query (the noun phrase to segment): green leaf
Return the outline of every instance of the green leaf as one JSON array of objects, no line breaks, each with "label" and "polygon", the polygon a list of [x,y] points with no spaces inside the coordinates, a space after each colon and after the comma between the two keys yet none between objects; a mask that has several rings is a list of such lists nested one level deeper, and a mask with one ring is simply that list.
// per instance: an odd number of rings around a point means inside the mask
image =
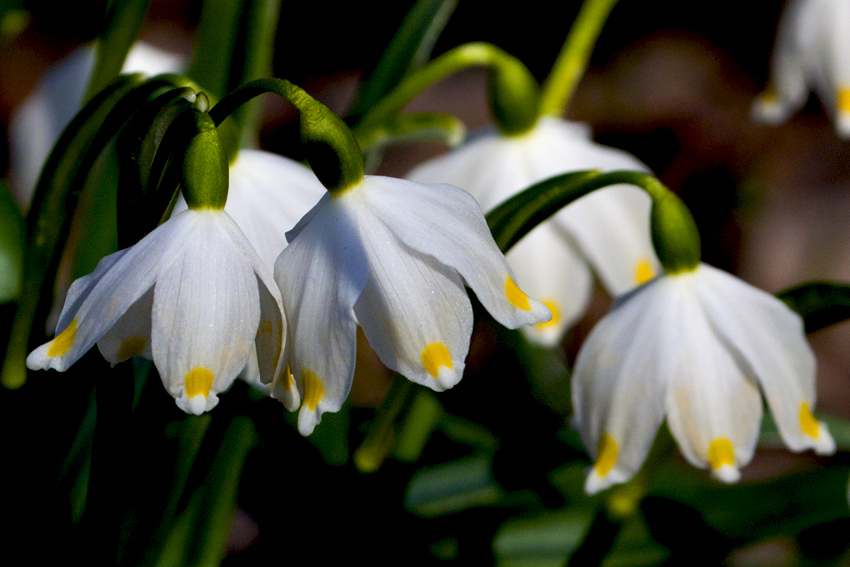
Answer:
[{"label": "green leaf", "polygon": [[728,486],[709,479],[703,471],[695,471],[679,466],[668,466],[660,468],[652,483],[651,494],[679,502],[697,510],[707,526],[730,540],[743,542],[783,535],[795,535],[804,529],[829,521],[850,516],[847,500],[847,481],[850,467],[833,465],[765,481]]},{"label": "green leaf", "polygon": [[418,0],[405,18],[373,72],[361,85],[356,102],[350,114],[356,120],[363,116],[399,83],[410,71],[420,67],[429,60],[435,42],[447,23],[459,0]]},{"label": "green leaf", "polygon": [[[274,37],[280,12],[280,0],[206,0],[203,4],[203,10],[195,48],[195,58],[188,75],[208,93],[213,101],[221,99],[228,93],[246,82],[271,75]],[[227,121],[222,134],[230,159],[234,159],[243,142],[249,143],[255,135],[253,128],[256,111],[252,103],[235,112],[232,120]]]},{"label": "green leaf", "polygon": [[776,295],[803,318],[806,332],[811,333],[831,325],[850,318],[850,285],[839,284],[826,282],[810,282],[780,292]]},{"label": "green leaf", "polygon": [[6,183],[0,180],[0,303],[11,301],[18,298],[21,290],[23,263],[23,220],[19,209]]},{"label": "green leaf", "polygon": [[25,359],[30,349],[30,337],[33,329],[37,329],[36,335],[41,338],[48,311],[53,300],[53,287],[64,245],[67,241],[73,216],[88,175],[104,148],[127,121],[146,100],[160,89],[171,85],[168,80],[155,78],[142,82],[139,75],[120,76],[83,107],[63,132],[47,160],[36,188],[28,218],[24,268],[23,293],[17,307],[0,380],[5,387],[18,388],[26,381]]},{"label": "green leaf", "polygon": [[570,507],[562,510],[540,513],[507,521],[499,529],[493,541],[493,548],[500,567],[527,566],[531,565],[542,566],[563,567],[565,561],[582,542],[593,517],[593,506],[586,505]]},{"label": "green leaf", "polygon": [[138,35],[147,12],[150,0],[117,0],[110,3],[109,10],[105,18],[105,28],[96,42],[96,60],[88,88],[86,100],[90,99],[104,88],[120,74],[127,55]]},{"label": "green leaf", "polygon": [[427,517],[439,516],[472,507],[493,504],[506,495],[493,478],[491,458],[480,455],[446,463],[432,468],[418,470],[411,480],[405,500],[405,507],[415,514]]},{"label": "green leaf", "polygon": [[248,454],[257,442],[257,433],[250,419],[246,417],[237,417],[230,424],[210,469],[203,476],[203,482],[193,494],[186,509],[176,522],[156,565],[164,567],[174,565],[211,566],[219,565],[225,554],[225,544],[236,507],[237,491],[243,467]]},{"label": "green leaf", "polygon": [[118,234],[119,248],[124,248],[138,241],[155,228],[166,218],[179,183],[179,168],[170,175],[166,175],[165,166],[174,149],[186,146],[179,143],[178,136],[167,136],[170,127],[185,112],[193,107],[187,97],[193,90],[189,88],[176,88],[170,90],[144,105],[122,131],[117,140],[116,146],[119,162],[119,189],[117,197]]}]

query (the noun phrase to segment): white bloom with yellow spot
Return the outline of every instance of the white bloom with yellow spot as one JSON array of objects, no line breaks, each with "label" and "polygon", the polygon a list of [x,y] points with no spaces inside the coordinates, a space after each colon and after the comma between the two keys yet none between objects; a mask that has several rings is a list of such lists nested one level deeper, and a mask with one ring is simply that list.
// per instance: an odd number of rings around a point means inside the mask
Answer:
[{"label": "white bloom with yellow spot", "polygon": [[846,32],[850,22],[850,3],[845,0],[792,0],[786,7],[781,18],[772,59],[769,86],[754,103],[752,112],[755,119],[768,123],[777,124],[784,122],[805,104],[811,91],[815,91],[826,109],[832,114],[838,134],[843,137],[850,137],[850,36]]},{"label": "white bloom with yellow spot", "polygon": [[640,469],[664,417],[685,458],[694,466],[711,469],[713,475],[724,482],[735,482],[739,477],[738,469],[752,460],[762,414],[762,391],[787,446],[796,452],[811,448],[821,455],[833,452],[836,446],[825,425],[811,416],[815,401],[815,358],[805,336],[801,318],[778,299],[706,264],[701,264],[692,272],[661,276],[621,299],[594,329],[579,352],[573,379],[574,420],[594,462],[584,488],[592,494],[613,484],[627,481]]},{"label": "white bloom with yellow spot", "polygon": [[96,343],[102,354],[112,365],[139,354],[153,360],[168,392],[174,397],[178,406],[188,413],[199,414],[212,409],[218,402],[217,394],[227,389],[246,364],[255,344],[260,377],[269,384],[280,370],[285,324],[280,293],[270,272],[229,214],[217,209],[183,210],[133,246],[103,258],[93,273],[73,282],[59,320],[57,337],[33,351],[27,359],[28,368],[65,370]]},{"label": "white bloom with yellow spot", "polygon": [[[523,329],[528,338],[544,345],[554,345],[584,311],[589,300],[593,268],[606,288],[615,297],[658,274],[659,264],[651,244],[649,228],[650,199],[640,188],[626,185],[616,185],[593,192],[561,210],[552,218],[536,227],[507,253],[508,261],[517,276],[517,283],[530,294],[541,299],[553,312],[551,322]],[[648,171],[647,167],[630,154],[592,142],[587,126],[551,117],[541,117],[531,131],[520,136],[484,135],[456,151],[428,162],[415,169],[407,176],[414,181],[451,183],[471,192],[486,212],[533,184],[562,173],[587,169]]]},{"label": "white bloom with yellow spot", "polygon": [[544,321],[551,315],[541,303],[527,297],[514,283],[508,264],[492,239],[479,206],[468,193],[450,185],[427,185],[384,177],[366,176],[358,185],[334,194],[327,194],[287,236],[290,243],[277,260],[274,276],[283,293],[291,341],[289,364],[303,399],[298,421],[301,433],[309,435],[325,411],[338,411],[349,392],[355,364],[356,327],[359,322],[371,346],[387,366],[414,381],[439,391],[453,386],[461,379],[473,324],[471,304],[463,285],[467,284],[497,321],[511,328]]}]

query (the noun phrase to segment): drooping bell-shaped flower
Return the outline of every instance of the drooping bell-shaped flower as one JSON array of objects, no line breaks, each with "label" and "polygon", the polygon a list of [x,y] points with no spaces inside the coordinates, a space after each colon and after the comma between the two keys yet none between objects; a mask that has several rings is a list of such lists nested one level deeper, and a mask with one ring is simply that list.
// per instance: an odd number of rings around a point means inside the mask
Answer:
[{"label": "drooping bell-shaped flower", "polygon": [[284,303],[292,339],[289,364],[303,394],[298,429],[309,435],[325,411],[337,411],[349,392],[355,364],[356,328],[360,324],[370,344],[385,365],[414,381],[439,391],[454,386],[461,378],[472,331],[473,313],[464,285],[468,285],[495,319],[509,328],[546,321],[550,314],[542,304],[526,296],[515,284],[513,275],[489,232],[480,208],[471,195],[451,185],[428,185],[384,177],[367,176],[351,187],[325,195],[306,217],[286,236],[291,241],[275,265],[275,277],[284,294]]},{"label": "drooping bell-shaped flower", "polygon": [[238,226],[223,209],[227,195],[227,162],[213,126],[194,137],[185,156],[183,186],[190,209],[176,214],[136,244],[102,259],[93,273],[73,282],[59,320],[57,337],[33,351],[26,361],[31,369],[52,368],[63,372],[96,343],[104,357],[114,364],[139,354],[152,359],[166,388],[181,409],[195,415],[211,409],[218,403],[217,394],[227,389],[244,367],[255,349],[261,381],[271,383],[280,370],[285,326],[280,295],[271,273]]},{"label": "drooping bell-shaped flower", "polygon": [[850,24],[850,4],[844,0],[791,0],[784,9],[777,32],[776,42],[772,58],[768,87],[753,104],[752,114],[758,120],[772,124],[781,124],[805,104],[811,91],[815,91],[834,121],[837,133],[842,137],[850,137],[850,36],[845,32]]},{"label": "drooping bell-shaped flower", "polygon": [[709,469],[721,481],[734,482],[739,478],[739,468],[752,460],[762,415],[762,393],[787,446],[796,452],[811,448],[820,454],[831,453],[836,447],[825,425],[812,416],[815,400],[815,357],[805,337],[802,319],[779,299],[717,269],[699,262],[699,240],[689,212],[670,194],[656,201],[653,213],[653,234],[664,268],[664,273],[616,302],[609,313],[596,325],[578,353],[572,381],[574,421],[594,462],[584,487],[589,494],[630,479],[641,468],[661,424],[665,419],[684,457],[695,466]]},{"label": "drooping bell-shaped flower", "polygon": [[[536,227],[508,252],[507,259],[517,276],[517,283],[530,294],[541,299],[553,313],[552,321],[522,329],[531,340],[548,345],[556,344],[566,331],[583,312],[589,299],[593,270],[612,295],[616,296],[646,281],[658,272],[658,262],[650,242],[649,227],[650,200],[639,188],[618,184],[593,193],[560,210],[555,216]],[[591,142],[588,127],[545,115],[538,119],[533,128],[519,135],[485,134],[457,150],[419,166],[409,173],[408,178],[420,182],[444,182],[456,185],[470,192],[486,212],[533,184],[565,172],[592,169],[607,171],[622,169],[647,171],[647,167],[628,153]]]}]

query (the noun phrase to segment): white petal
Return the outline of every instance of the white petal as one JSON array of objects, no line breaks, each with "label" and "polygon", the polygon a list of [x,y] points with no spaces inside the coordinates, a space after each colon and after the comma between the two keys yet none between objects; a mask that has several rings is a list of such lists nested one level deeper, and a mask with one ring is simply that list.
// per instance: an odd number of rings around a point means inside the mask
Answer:
[{"label": "white petal", "polygon": [[154,361],[166,388],[182,410],[192,413],[208,411],[218,403],[217,393],[226,390],[247,363],[260,321],[260,300],[254,267],[241,248],[248,242],[234,242],[234,238],[244,239],[233,221],[222,211],[186,211],[177,218],[189,215],[194,227],[181,254],[160,275],[155,286],[152,320],[152,345]]},{"label": "white petal", "polygon": [[354,309],[370,345],[388,367],[419,383],[439,391],[452,387],[461,379],[472,331],[473,315],[469,299],[458,274],[430,257],[408,247],[396,238],[378,218],[364,211],[359,218],[370,267],[370,277]]},{"label": "white petal", "polygon": [[724,272],[703,264],[698,269],[699,284],[697,290],[713,327],[725,344],[736,356],[738,363],[747,374],[758,380],[786,444],[796,452],[812,447],[819,452],[828,453],[834,451],[834,444],[824,424],[815,422],[810,413],[815,404],[815,357],[806,339],[801,318],[778,299]]},{"label": "white petal", "polygon": [[782,15],[777,32],[777,37],[771,61],[770,86],[754,103],[752,113],[754,119],[770,124],[779,124],[785,121],[804,104],[811,87],[808,83],[804,52],[811,52],[812,42],[820,32],[811,26],[817,26],[815,15],[810,9],[814,3],[798,2],[789,2]]},{"label": "white petal", "polygon": [[[595,327],[579,351],[572,382],[574,421],[582,436],[582,440],[595,463],[585,484],[586,492],[593,493],[614,484],[627,481],[640,469],[664,417],[664,400],[670,376],[669,357],[677,351],[675,337],[668,337],[667,330],[676,314],[677,296],[669,296],[663,281],[656,280],[621,300]],[[672,344],[664,341],[673,338]]]},{"label": "white petal", "polygon": [[537,181],[527,162],[528,136],[508,137],[489,131],[464,145],[444,155],[428,161],[412,170],[406,177],[413,181],[430,184],[437,183],[447,183],[461,188],[472,194],[484,211],[490,211],[502,202]]},{"label": "white petal", "polygon": [[518,289],[504,257],[498,249],[487,227],[481,210],[471,195],[452,185],[425,185],[397,179],[367,176],[360,185],[341,197],[370,209],[381,218],[394,234],[407,245],[458,271],[484,306],[497,321],[510,328],[516,328],[524,324],[535,324],[550,319],[550,313],[541,303],[528,297]]},{"label": "white petal", "polygon": [[368,279],[368,264],[361,244],[357,220],[338,199],[325,195],[308,215],[311,221],[299,228],[299,234],[281,254],[275,265],[275,279],[281,289],[289,328],[290,346],[290,368],[301,393],[302,403],[298,421],[301,434],[309,435],[325,411],[338,411],[349,392],[355,364],[356,328],[352,310]]},{"label": "white petal", "polygon": [[60,332],[55,339],[33,351],[27,359],[28,366],[33,369],[53,368],[62,372],[97,342],[140,297],[152,287],[163,267],[163,260],[175,257],[184,245],[192,227],[188,218],[180,215],[163,224],[131,248],[118,252],[103,259],[93,273],[72,284],[57,328]]},{"label": "white petal", "polygon": [[98,342],[98,348],[105,359],[113,365],[135,356],[143,356],[148,359],[152,359],[151,340],[151,315],[153,300],[153,289],[150,289],[132,305],[128,309]]},{"label": "white petal", "polygon": [[230,168],[230,185],[227,203],[225,209],[242,229],[261,257],[272,270],[277,257],[287,244],[285,235],[318,201],[327,192],[309,168],[293,160],[275,154],[243,148]]},{"label": "white petal", "polygon": [[649,220],[650,216],[651,200],[644,191],[636,187],[625,185],[615,185],[593,192],[561,210],[554,218],[555,222],[573,236],[596,271],[609,293],[615,297],[638,286],[660,273],[660,266],[651,241]]},{"label": "white petal", "polygon": [[525,292],[543,302],[552,314],[552,320],[531,326],[521,327],[523,334],[531,341],[546,346],[552,346],[558,343],[563,335],[584,312],[590,297],[592,281],[592,275],[584,259],[578,255],[568,237],[549,222],[536,227],[510,250],[506,257],[517,279],[517,283]]},{"label": "white petal", "polygon": [[698,273],[662,278],[669,281],[671,291],[681,296],[673,323],[667,328],[668,340],[679,337],[676,351],[670,350],[666,353],[672,372],[666,401],[668,425],[683,454],[692,465],[706,468],[710,466],[714,475],[723,481],[732,482],[738,479],[737,469],[751,460],[757,439],[762,412],[761,396],[756,385],[744,375],[727,349],[718,339],[697,296]]}]

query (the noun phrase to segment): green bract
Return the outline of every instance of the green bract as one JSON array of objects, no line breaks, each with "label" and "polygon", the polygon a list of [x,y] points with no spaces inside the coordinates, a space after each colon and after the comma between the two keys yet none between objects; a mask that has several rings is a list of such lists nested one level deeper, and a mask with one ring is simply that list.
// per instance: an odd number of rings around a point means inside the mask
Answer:
[{"label": "green bract", "polygon": [[184,154],[182,184],[183,194],[190,209],[223,209],[227,199],[228,185],[228,160],[214,123],[208,114],[198,111],[192,111],[199,131],[190,141]]}]

